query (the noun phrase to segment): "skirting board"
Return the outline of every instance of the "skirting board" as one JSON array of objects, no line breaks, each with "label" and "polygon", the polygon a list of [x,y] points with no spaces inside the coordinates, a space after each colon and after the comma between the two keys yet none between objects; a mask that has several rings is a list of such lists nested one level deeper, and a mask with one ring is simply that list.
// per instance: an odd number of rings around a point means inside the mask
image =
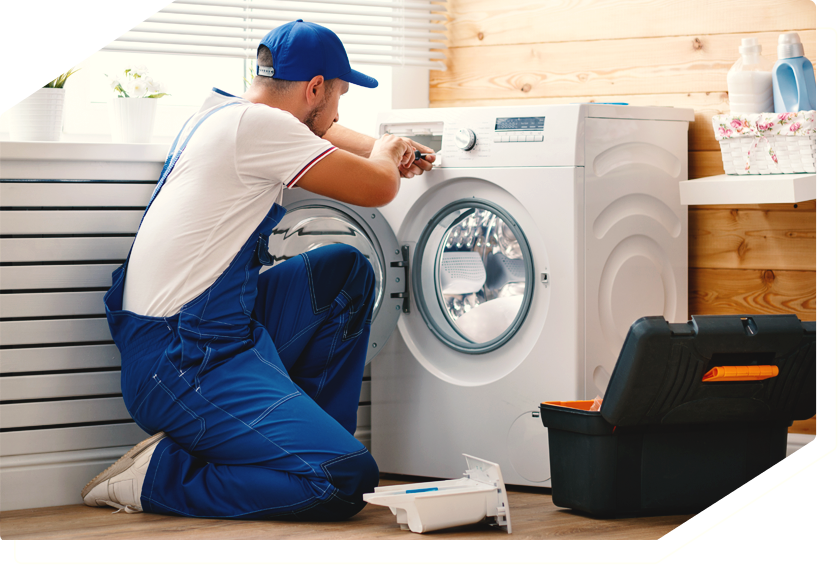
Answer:
[{"label": "skirting board", "polygon": [[[80,492],[87,482],[113,463],[132,446],[124,446],[87,450],[82,450],[4,457],[0,466],[0,511],[5,511],[75,504],[82,504]],[[355,437],[370,450],[370,426],[358,428]]]},{"label": "skirting board", "polygon": [[20,456],[13,456],[3,459],[3,466],[0,470],[0,511],[46,507],[82,503],[80,492],[89,481],[123,455],[131,446],[100,449]]}]

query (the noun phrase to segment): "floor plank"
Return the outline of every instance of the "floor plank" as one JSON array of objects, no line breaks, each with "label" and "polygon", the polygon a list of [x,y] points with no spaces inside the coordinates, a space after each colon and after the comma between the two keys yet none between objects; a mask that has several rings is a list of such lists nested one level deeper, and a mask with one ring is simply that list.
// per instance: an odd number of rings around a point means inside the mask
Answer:
[{"label": "floor plank", "polygon": [[[505,530],[481,524],[452,528],[425,534],[418,534],[401,530],[388,508],[369,505],[352,520],[334,523],[197,519],[150,514],[112,514],[109,508],[94,508],[78,505],[0,512],[0,537],[5,540],[241,540],[356,540],[431,540],[600,540],[656,540],[689,519],[690,515],[616,519],[594,519],[572,511],[554,507],[548,489],[510,487],[507,491],[514,533],[507,535]],[[381,485],[408,483],[396,476],[382,478]]]}]

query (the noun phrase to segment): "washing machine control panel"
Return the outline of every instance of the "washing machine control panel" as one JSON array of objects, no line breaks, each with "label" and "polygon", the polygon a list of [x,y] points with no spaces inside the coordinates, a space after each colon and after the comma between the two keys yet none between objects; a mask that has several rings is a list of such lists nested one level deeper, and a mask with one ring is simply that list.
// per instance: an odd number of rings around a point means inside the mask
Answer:
[{"label": "washing machine control panel", "polygon": [[426,146],[433,147],[440,156],[439,167],[448,168],[469,167],[579,166],[584,164],[582,146],[584,117],[581,104],[525,107],[419,109],[415,111],[393,111],[400,117],[399,121],[388,121],[387,115],[380,124],[381,132],[411,137]]}]

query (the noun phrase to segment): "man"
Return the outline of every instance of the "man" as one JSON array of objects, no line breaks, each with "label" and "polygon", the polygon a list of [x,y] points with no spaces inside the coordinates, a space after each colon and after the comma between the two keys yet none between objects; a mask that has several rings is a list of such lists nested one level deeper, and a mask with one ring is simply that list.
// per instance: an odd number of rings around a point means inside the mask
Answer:
[{"label": "man", "polygon": [[114,284],[105,297],[107,319],[122,358],[122,393],[130,415],[150,436],[86,485],[81,494],[86,505],[198,517],[233,518],[296,518],[306,520],[341,520],[356,514],[364,505],[361,495],[378,485],[378,469],[371,455],[353,436],[372,311],[374,276],[369,262],[352,246],[329,245],[297,256],[259,274],[272,261],[266,241],[286,210],[280,206],[283,189],[297,187],[360,206],[381,206],[393,200],[401,178],[429,171],[433,159],[414,161],[414,149],[430,149],[387,134],[376,140],[337,126],[339,98],[351,83],[371,88],[378,85],[374,79],[351,69],[341,41],[328,29],[299,20],[271,30],[259,45],[257,76],[242,99],[216,89],[176,138],[125,265],[113,273]]}]

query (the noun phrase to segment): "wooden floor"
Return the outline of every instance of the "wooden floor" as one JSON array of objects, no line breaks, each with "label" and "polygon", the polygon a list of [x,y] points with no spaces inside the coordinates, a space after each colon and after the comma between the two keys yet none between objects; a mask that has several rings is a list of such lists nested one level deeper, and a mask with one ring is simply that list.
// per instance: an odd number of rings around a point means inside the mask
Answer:
[{"label": "wooden floor", "polygon": [[[0,512],[0,537],[5,540],[42,539],[78,540],[129,539],[225,539],[260,539],[403,540],[426,539],[430,540],[525,539],[534,540],[657,539],[689,519],[689,515],[621,519],[594,519],[553,505],[549,489],[525,488],[508,488],[508,494],[513,530],[511,535],[499,528],[482,524],[453,528],[425,534],[417,534],[400,529],[388,508],[370,505],[349,521],[334,523],[318,523],[267,521],[245,521],[183,518],[145,513],[135,514],[112,514],[110,508],[94,508],[78,505]],[[407,483],[396,475],[382,478],[381,485]]]}]

